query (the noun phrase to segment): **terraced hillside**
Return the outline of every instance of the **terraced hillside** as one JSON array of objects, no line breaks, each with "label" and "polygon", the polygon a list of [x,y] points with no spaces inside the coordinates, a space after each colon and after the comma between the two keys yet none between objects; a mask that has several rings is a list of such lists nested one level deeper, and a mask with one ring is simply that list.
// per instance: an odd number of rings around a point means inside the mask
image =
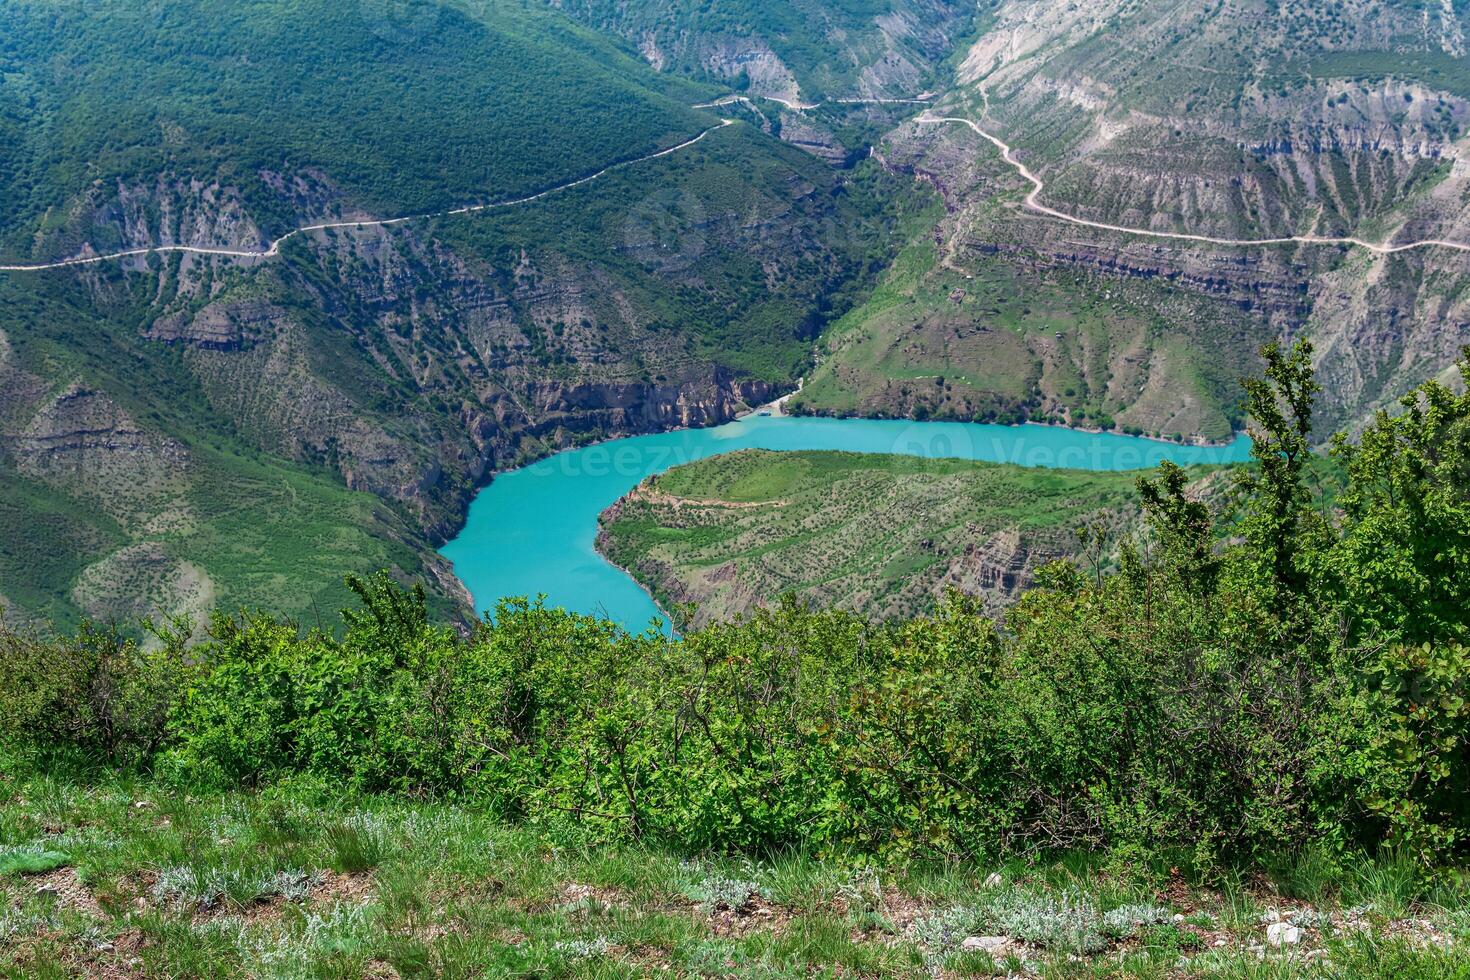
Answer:
[{"label": "terraced hillside", "polygon": [[689,464],[650,479],[604,514],[597,546],[611,560],[629,570],[685,628],[736,618],[789,592],[806,602],[892,619],[930,612],[948,588],[977,596],[997,609],[1029,585],[1037,569],[1049,561],[1093,550],[1111,555],[1110,540],[1136,520],[1135,475],[1034,469],[963,461],[831,452],[776,453],[751,449]]},{"label": "terraced hillside", "polygon": [[0,554],[0,602],[12,618],[45,614],[61,625],[81,617],[270,605],[309,621],[344,598],[340,574],[386,566],[433,583],[441,612],[466,609],[467,597],[432,548],[458,526],[471,493],[495,470],[588,438],[722,420],[799,374],[813,337],[888,260],[885,242],[923,203],[911,181],[870,164],[842,173],[741,123],[715,130],[699,143],[516,207],[388,225],[351,223],[524,196],[688,140],[721,120],[686,106],[709,92],[663,76],[568,20],[516,4],[351,5],[197,0],[160,9],[36,0],[0,10],[0,122],[15,139],[0,140],[0,264],[41,262],[94,251],[173,244],[256,250],[298,225],[346,219],[346,226],[291,237],[270,260],[170,253],[37,273],[0,273],[0,512],[7,528]]},{"label": "terraced hillside", "polygon": [[[1031,185],[980,136],[964,125],[921,121],[935,115],[980,121],[1044,182],[1039,203],[1078,218],[1139,229],[1243,239],[1345,234],[1392,244],[1436,237],[1470,242],[1463,136],[1470,110],[1463,66],[1465,7],[1377,0],[1331,5],[1240,0],[1201,4],[1156,0],[1070,5],[1011,0],[999,4],[938,105],[891,133],[880,149],[889,165],[938,186],[949,212],[934,236],[934,256],[897,283],[901,291],[922,293],[906,312],[882,305],[856,315],[823,346],[823,363],[798,408],[819,412],[925,410],[957,416],[995,412],[1115,424],[1169,437],[1216,438],[1237,419],[1233,389],[1219,380],[1244,374],[1260,341],[1286,335],[1314,338],[1331,422],[1348,426],[1425,377],[1442,375],[1470,333],[1466,299],[1470,254],[1441,248],[1386,255],[1331,245],[1226,246],[1115,232],[1060,221],[1022,205]],[[1004,311],[998,278],[1036,297],[1031,316]],[[937,375],[960,379],[961,390],[941,397],[910,382]],[[1009,365],[1004,386],[972,378],[987,365]],[[981,309],[971,314],[949,299],[959,290]]]}]

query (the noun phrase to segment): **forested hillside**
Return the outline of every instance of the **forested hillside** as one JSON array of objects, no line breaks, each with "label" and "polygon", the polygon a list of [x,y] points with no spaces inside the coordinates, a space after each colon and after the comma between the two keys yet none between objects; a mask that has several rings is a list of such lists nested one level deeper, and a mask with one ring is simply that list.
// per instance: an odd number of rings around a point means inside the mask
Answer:
[{"label": "forested hillside", "polygon": [[[439,614],[465,617],[469,600],[432,548],[457,528],[472,492],[495,471],[587,438],[720,421],[798,375],[814,335],[862,294],[927,203],[913,182],[869,164],[842,173],[739,122],[685,148],[516,207],[384,226],[355,224],[293,237],[270,259],[171,253],[42,272],[0,272],[0,510],[8,530],[0,560],[0,601],[11,618],[135,617],[256,603],[312,619],[345,599],[336,572],[387,567],[431,581]],[[514,4],[193,3],[177,5],[18,3],[0,10],[0,112],[16,139],[4,141],[0,231],[13,264],[116,248],[180,244],[255,250],[302,223],[377,218],[522,197],[688,141],[721,121],[686,105],[711,91],[659,75],[600,36],[555,15]]]},{"label": "forested hillside", "polygon": [[163,242],[256,245],[311,219],[409,214],[517,197],[686,139],[710,121],[687,108],[693,90],[637,70],[638,64],[564,21],[528,14],[515,3],[494,2],[471,8],[445,3],[349,3],[195,0],[153,5],[26,0],[0,10],[0,97],[8,136],[0,150],[0,239],[9,258],[66,258],[88,244],[99,251]]}]

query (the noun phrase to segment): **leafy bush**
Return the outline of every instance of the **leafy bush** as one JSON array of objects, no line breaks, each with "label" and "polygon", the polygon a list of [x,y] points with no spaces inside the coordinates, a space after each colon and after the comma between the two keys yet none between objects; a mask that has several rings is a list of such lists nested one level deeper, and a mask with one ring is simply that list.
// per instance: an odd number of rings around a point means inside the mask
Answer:
[{"label": "leafy bush", "polygon": [[156,750],[165,738],[167,714],[179,685],[182,637],[172,633],[159,634],[166,642],[160,650],[149,652],[113,629],[84,625],[75,636],[57,640],[0,628],[0,743],[15,745],[50,745],[71,747],[115,761],[138,761]]},{"label": "leafy bush", "polygon": [[1456,643],[1426,644],[1415,646],[1391,645],[1370,658],[1328,715],[1344,751],[1331,756],[1332,788],[1365,809],[1390,843],[1426,858],[1464,843],[1470,831],[1470,771],[1465,754],[1470,743],[1470,698],[1464,688],[1470,674],[1470,648]]}]

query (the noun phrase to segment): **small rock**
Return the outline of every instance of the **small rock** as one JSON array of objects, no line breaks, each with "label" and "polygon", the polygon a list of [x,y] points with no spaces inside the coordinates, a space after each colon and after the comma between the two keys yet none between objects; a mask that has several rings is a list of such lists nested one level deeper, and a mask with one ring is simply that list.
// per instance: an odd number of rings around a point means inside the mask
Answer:
[{"label": "small rock", "polygon": [[1273,946],[1293,945],[1298,944],[1301,940],[1303,932],[1301,928],[1281,922],[1276,922],[1267,927],[1267,942]]},{"label": "small rock", "polygon": [[1001,953],[1011,946],[1011,938],[1003,936],[972,936],[964,938],[960,946],[961,950],[967,952],[985,952],[993,955]]},{"label": "small rock", "polygon": [[1186,918],[1182,913],[1175,913],[1172,917],[1172,921],[1175,923],[1183,923]]}]

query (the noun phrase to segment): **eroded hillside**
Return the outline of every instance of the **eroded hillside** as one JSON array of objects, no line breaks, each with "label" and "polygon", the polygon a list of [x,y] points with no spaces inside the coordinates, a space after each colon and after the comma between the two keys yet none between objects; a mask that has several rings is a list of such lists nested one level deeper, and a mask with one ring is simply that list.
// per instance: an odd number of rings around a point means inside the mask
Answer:
[{"label": "eroded hillside", "polygon": [[[1460,60],[1465,12],[1449,4],[1373,3],[1323,5],[1256,2],[1182,3],[1152,1],[1096,4],[1002,3],[958,70],[956,84],[934,107],[892,132],[881,148],[890,165],[932,182],[944,195],[949,212],[934,238],[935,255],[916,280],[932,296],[903,316],[878,308],[836,333],[803,405],[817,411],[876,410],[1059,418],[1182,438],[1220,438],[1237,419],[1231,379],[1245,372],[1260,341],[1283,335],[1315,339],[1331,423],[1350,426],[1422,379],[1442,374],[1470,333],[1464,298],[1470,254],[1440,247],[1385,255],[1339,245],[1231,246],[1115,232],[1056,219],[1021,205],[1032,186],[982,137],[963,124],[923,122],[932,116],[971,119],[1014,147],[1016,158],[1045,183],[1038,203],[1078,219],[1151,231],[1240,239],[1353,236],[1394,245],[1433,237],[1470,242],[1463,138],[1470,91]],[[997,275],[1019,282],[1039,300],[1033,317],[955,316],[950,297],[979,295],[987,312],[1014,291],[987,300]],[[1006,384],[971,383],[964,377],[985,364],[1006,364]],[[937,376],[960,380],[960,391],[929,392],[913,382]],[[1067,313],[1100,312],[1105,326],[1073,326]],[[977,323],[992,327],[987,338],[972,338]],[[915,275],[895,284],[911,295]]]},{"label": "eroded hillside", "polygon": [[[1,273],[0,511],[6,520],[0,599],[11,618],[156,615],[271,603],[308,622],[341,599],[343,571],[384,567],[434,583],[441,612],[468,610],[468,598],[432,547],[455,530],[473,491],[496,470],[591,438],[723,421],[796,377],[814,336],[885,261],[880,243],[922,200],[910,181],[869,164],[841,174],[747,125],[689,109],[683,88],[559,17],[491,6],[474,18],[448,8],[432,15],[442,34],[401,37],[363,10],[321,9],[316,34],[282,40],[267,4],[233,5],[215,12],[202,0],[177,16],[108,6],[53,31],[23,32],[47,5],[17,6],[4,14],[23,42],[6,49],[5,91],[24,142],[8,146],[4,227],[14,265],[160,244],[260,251],[291,229],[330,220],[349,224],[292,235],[274,256],[253,258],[173,252],[45,271]],[[515,207],[384,225],[380,220],[453,205],[514,200],[629,160],[638,162]],[[513,55],[521,66],[458,85],[463,72]],[[405,103],[390,97],[415,65],[425,70]],[[366,61],[338,80],[318,77],[343,59]],[[178,30],[193,31],[198,63],[181,57]],[[77,62],[76,78],[53,80],[56,58]],[[713,128],[706,139],[662,157],[642,159]],[[249,59],[269,59],[273,73],[234,72]],[[233,112],[247,105],[257,124],[246,129]],[[122,132],[138,138],[125,152],[111,142]]]},{"label": "eroded hillside", "polygon": [[906,98],[925,91],[938,80],[940,67],[974,28],[975,5],[947,0],[797,0],[783,4],[746,0],[716,5],[679,0],[632,4],[607,0],[546,0],[551,6],[599,29],[625,39],[654,69],[709,77],[750,95],[793,103],[815,102],[831,98]]}]

